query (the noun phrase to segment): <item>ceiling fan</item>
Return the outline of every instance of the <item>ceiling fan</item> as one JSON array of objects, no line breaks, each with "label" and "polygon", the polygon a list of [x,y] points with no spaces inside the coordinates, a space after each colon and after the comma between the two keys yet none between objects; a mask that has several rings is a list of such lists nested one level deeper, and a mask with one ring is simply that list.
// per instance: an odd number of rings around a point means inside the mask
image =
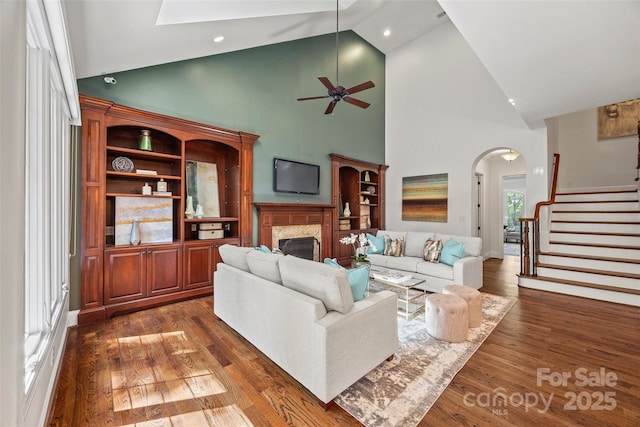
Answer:
[{"label": "ceiling fan", "polygon": [[328,94],[321,96],[305,97],[296,99],[299,101],[312,100],[317,99],[332,98],[324,114],[331,114],[333,111],[337,103],[342,100],[346,102],[364,109],[368,108],[371,104],[352,97],[351,95],[371,88],[375,86],[372,81],[368,81],[349,88],[345,88],[339,84],[338,74],[339,56],[339,41],[338,18],[339,0],[336,0],[336,85],[334,86],[328,77],[317,77],[320,81],[328,90]]}]

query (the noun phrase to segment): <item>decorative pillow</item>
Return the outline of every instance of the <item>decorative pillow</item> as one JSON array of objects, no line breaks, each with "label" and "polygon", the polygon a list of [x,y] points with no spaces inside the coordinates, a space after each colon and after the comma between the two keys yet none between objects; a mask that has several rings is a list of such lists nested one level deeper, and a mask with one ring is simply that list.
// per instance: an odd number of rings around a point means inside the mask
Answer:
[{"label": "decorative pillow", "polygon": [[391,239],[388,235],[384,235],[384,250],[383,255],[399,257],[403,256],[404,250],[404,237],[399,237],[395,239]]},{"label": "decorative pillow", "polygon": [[249,272],[249,266],[246,260],[246,256],[248,252],[253,251],[253,248],[249,247],[239,247],[234,245],[227,244],[220,246],[219,251],[221,257],[224,263],[240,269],[244,271]]},{"label": "decorative pillow", "polygon": [[351,310],[354,304],[353,296],[345,269],[337,269],[321,263],[296,257],[291,255],[286,255],[279,260],[280,272],[284,286],[322,301],[327,310],[334,310],[344,314]]},{"label": "decorative pillow", "polygon": [[324,264],[326,264],[336,268],[344,268],[337,262],[336,258],[325,258],[324,260]]},{"label": "decorative pillow", "polygon": [[[346,270],[347,275],[353,296],[354,301],[358,301],[364,298],[370,275],[370,265],[363,265],[356,268]],[[344,268],[339,264],[337,263],[336,259],[325,258],[324,263],[335,268]]]},{"label": "decorative pillow", "polygon": [[385,241],[384,236],[377,237],[367,233],[366,236],[367,237],[369,246],[368,245],[367,252],[370,254],[383,254],[385,246]]},{"label": "decorative pillow", "polygon": [[428,239],[425,243],[423,250],[423,260],[435,263],[439,262],[439,260],[443,246],[442,241],[438,240]]},{"label": "decorative pillow", "polygon": [[264,252],[258,249],[250,251],[246,256],[246,260],[249,267],[249,271],[253,274],[266,280],[280,284],[282,284],[282,280],[279,268],[278,261],[285,256],[281,254],[274,254],[270,252]]},{"label": "decorative pillow", "polygon": [[261,246],[257,246],[255,249],[266,253],[270,253],[272,252],[268,247],[264,245],[259,245]]},{"label": "decorative pillow", "polygon": [[[423,258],[423,251],[426,240],[434,238],[434,233],[428,232],[424,232],[408,231],[405,235],[404,252],[404,256],[417,257]],[[392,239],[395,236],[391,235]]]},{"label": "decorative pillow", "polygon": [[459,259],[465,257],[464,247],[464,243],[455,241],[455,239],[451,238],[443,245],[440,257],[439,262],[447,265],[452,266]]},{"label": "decorative pillow", "polygon": [[350,285],[354,300],[354,301],[358,301],[364,299],[365,295],[365,291],[367,287],[369,279],[370,273],[370,265],[362,265],[362,266],[355,268],[347,270],[347,275]]}]

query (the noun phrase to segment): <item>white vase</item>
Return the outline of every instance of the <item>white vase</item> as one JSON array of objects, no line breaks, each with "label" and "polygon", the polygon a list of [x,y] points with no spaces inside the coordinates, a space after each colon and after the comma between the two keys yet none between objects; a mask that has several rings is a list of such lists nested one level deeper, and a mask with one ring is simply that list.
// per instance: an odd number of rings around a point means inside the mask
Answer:
[{"label": "white vase", "polygon": [[352,216],[351,215],[351,210],[350,212],[349,202],[345,202],[345,206],[343,211],[343,215],[346,217]]},{"label": "white vase", "polygon": [[186,206],[185,215],[188,219],[190,219],[194,217],[195,213],[193,205],[193,197],[191,196],[187,196]]},{"label": "white vase", "polygon": [[196,208],[195,215],[196,218],[202,218],[204,217],[204,213],[202,205],[198,204]]}]

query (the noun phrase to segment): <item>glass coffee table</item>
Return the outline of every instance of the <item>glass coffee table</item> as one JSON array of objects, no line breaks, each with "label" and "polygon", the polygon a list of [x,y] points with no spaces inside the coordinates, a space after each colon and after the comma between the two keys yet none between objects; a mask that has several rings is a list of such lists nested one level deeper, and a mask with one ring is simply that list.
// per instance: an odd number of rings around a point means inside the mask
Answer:
[{"label": "glass coffee table", "polygon": [[424,309],[427,292],[424,290],[412,288],[426,281],[425,280],[406,275],[403,279],[404,274],[396,271],[378,267],[372,267],[367,289],[368,294],[386,290],[394,291],[398,297],[398,314],[408,319]]}]

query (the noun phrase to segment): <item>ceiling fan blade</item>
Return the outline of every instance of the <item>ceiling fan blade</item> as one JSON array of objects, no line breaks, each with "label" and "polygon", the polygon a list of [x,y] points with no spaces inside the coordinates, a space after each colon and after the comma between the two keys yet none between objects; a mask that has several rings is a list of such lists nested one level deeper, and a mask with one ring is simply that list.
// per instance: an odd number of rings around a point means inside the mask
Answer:
[{"label": "ceiling fan blade", "polygon": [[318,77],[318,78],[329,91],[335,90],[335,88],[331,82],[327,77]]},{"label": "ceiling fan blade", "polygon": [[337,103],[337,101],[333,101],[331,102],[330,102],[324,114],[331,114],[334,108]]},{"label": "ceiling fan blade", "polygon": [[345,90],[350,94],[353,94],[367,89],[375,87],[374,83],[371,80],[367,82],[357,85]]},{"label": "ceiling fan blade", "polygon": [[343,99],[346,102],[364,109],[368,108],[371,105],[368,103],[349,96],[343,97]]},{"label": "ceiling fan blade", "polygon": [[312,100],[317,99],[327,98],[331,97],[329,95],[325,95],[323,96],[305,97],[301,98],[297,98],[298,101]]}]

